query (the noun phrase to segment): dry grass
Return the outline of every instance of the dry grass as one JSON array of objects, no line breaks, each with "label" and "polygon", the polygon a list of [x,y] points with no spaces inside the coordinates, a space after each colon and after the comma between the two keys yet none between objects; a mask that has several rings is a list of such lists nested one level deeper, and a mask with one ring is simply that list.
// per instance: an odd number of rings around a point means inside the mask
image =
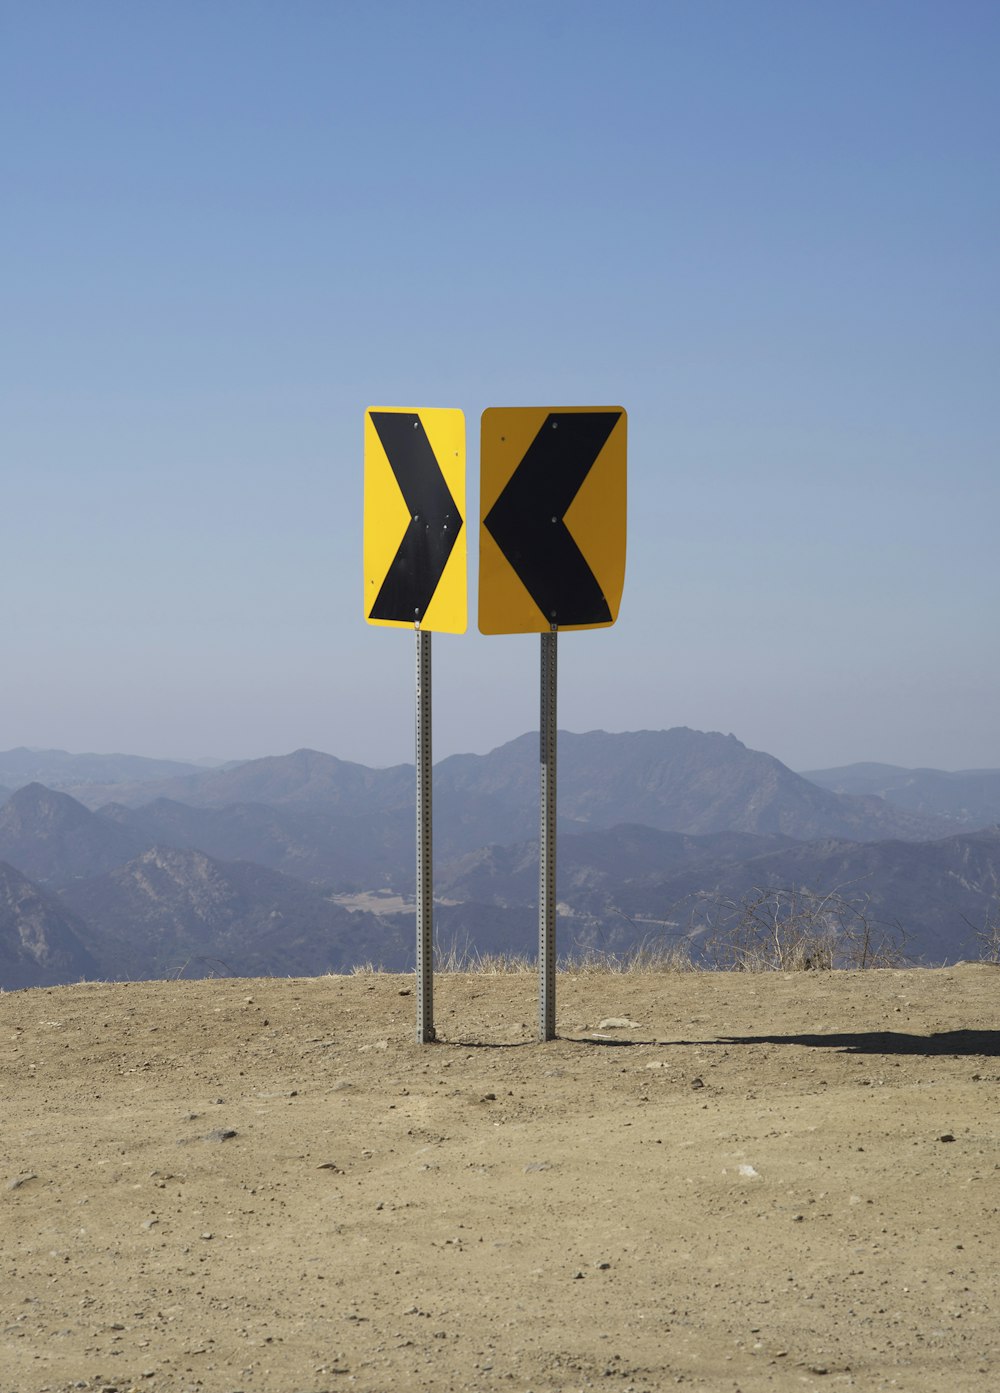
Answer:
[{"label": "dry grass", "polygon": [[[560,957],[557,968],[560,972],[578,974],[648,974],[662,972],[683,972],[697,970],[686,943],[676,944],[643,943],[620,953],[589,949]],[[487,976],[501,976],[532,973],[537,970],[537,960],[533,955],[502,952],[482,952],[468,945],[461,947],[453,945],[435,949],[434,972],[475,974]],[[388,970],[369,960],[352,966],[348,975],[378,975]]]},{"label": "dry grass", "polygon": [[578,973],[647,974],[689,972],[698,970],[692,958],[688,941],[670,943],[644,941],[622,952],[607,952],[591,949],[579,955],[570,955],[559,964],[562,971]]}]

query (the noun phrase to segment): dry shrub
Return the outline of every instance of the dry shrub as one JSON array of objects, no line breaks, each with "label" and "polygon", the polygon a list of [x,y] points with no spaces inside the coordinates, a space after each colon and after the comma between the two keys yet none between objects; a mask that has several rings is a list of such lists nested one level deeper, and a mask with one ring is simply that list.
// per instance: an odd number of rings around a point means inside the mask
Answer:
[{"label": "dry shrub", "polygon": [[[699,896],[686,930],[643,939],[621,950],[575,949],[559,957],[559,971],[581,974],[652,974],[708,970],[754,972],[881,968],[905,966],[904,936],[900,926],[881,923],[871,914],[869,896],[849,897],[838,891],[821,893],[802,888],[757,887],[740,898]],[[494,976],[529,973],[538,970],[535,955],[505,951],[480,952],[468,942],[435,945],[434,971]],[[992,936],[986,946],[1000,962],[1000,916],[988,921]],[[352,967],[350,972],[370,974],[383,970],[369,962]]]},{"label": "dry shrub", "polygon": [[438,945],[435,950],[434,961],[434,971],[478,974],[495,976],[527,972],[535,969],[535,962],[526,955],[502,951],[481,952],[467,943],[461,946],[453,943],[449,946]]},{"label": "dry shrub", "polygon": [[579,954],[571,954],[558,964],[563,971],[587,974],[592,973],[643,974],[688,972],[695,970],[689,943],[686,938],[678,942],[665,942],[652,939],[644,940],[630,948],[615,952],[589,949]]},{"label": "dry shrub", "polygon": [[983,963],[1000,964],[1000,898],[987,907],[981,924],[975,922],[966,916],[962,916],[968,926],[973,929],[979,944],[979,958]]},{"label": "dry shrub", "polygon": [[755,971],[790,971],[876,968],[903,965],[903,935],[898,925],[882,925],[871,916],[869,896],[847,898],[839,892],[819,893],[810,889],[755,888],[739,899],[721,898],[697,905],[693,926],[705,964],[718,970]]}]

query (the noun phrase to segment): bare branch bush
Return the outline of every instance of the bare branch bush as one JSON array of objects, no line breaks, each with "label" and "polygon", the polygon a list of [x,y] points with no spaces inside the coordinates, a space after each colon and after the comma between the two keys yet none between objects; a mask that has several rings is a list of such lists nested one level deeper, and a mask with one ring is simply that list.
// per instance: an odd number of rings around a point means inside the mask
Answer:
[{"label": "bare branch bush", "polygon": [[804,888],[756,887],[738,899],[727,897],[702,900],[694,911],[692,929],[698,938],[702,959],[713,969],[735,971],[798,971],[899,966],[904,962],[903,933],[899,926],[878,923],[871,912],[869,895],[849,898],[838,891],[820,893]]},{"label": "bare branch bush", "polygon": [[975,922],[964,915],[962,916],[968,926],[973,929],[979,944],[979,953],[980,961],[993,964],[1000,964],[1000,897],[987,907],[981,924]]}]

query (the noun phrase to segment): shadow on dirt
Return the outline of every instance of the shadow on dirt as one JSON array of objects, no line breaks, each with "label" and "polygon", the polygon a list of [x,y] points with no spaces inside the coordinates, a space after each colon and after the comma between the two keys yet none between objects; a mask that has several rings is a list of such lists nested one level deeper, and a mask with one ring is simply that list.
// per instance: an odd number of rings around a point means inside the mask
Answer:
[{"label": "shadow on dirt", "polygon": [[708,1040],[618,1039],[577,1037],[559,1037],[566,1043],[584,1045],[597,1048],[630,1048],[644,1046],[696,1046],[700,1048],[764,1045],[836,1049],[844,1053],[863,1054],[974,1057],[1000,1057],[1000,1030],[956,1030],[923,1035],[889,1031],[813,1034],[759,1035],[740,1037],[719,1037]]},{"label": "shadow on dirt", "polygon": [[728,1045],[745,1045],[766,1044],[838,1049],[845,1053],[866,1054],[939,1056],[963,1056],[1000,1057],[1000,1030],[956,1030],[922,1035],[891,1031],[859,1032],[836,1034],[765,1035],[742,1037],[721,1037],[713,1043]]},{"label": "shadow on dirt", "polygon": [[[956,1030],[925,1035],[917,1035],[890,1031],[813,1034],[762,1035],[693,1040],[667,1040],[660,1038],[595,1038],[584,1036],[557,1036],[561,1043],[598,1049],[665,1048],[684,1046],[702,1048],[763,1045],[834,1049],[848,1054],[972,1057],[1000,1057],[1000,1030]],[[439,1038],[434,1044],[470,1050],[517,1050],[538,1046],[540,1042],[536,1039],[507,1042],[461,1039]]]}]

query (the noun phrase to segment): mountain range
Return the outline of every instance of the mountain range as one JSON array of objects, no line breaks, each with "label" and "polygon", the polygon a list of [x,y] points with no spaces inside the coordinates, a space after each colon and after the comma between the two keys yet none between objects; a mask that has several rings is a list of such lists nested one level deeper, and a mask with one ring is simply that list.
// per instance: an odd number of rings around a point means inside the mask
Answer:
[{"label": "mountain range", "polygon": [[[14,787],[22,772],[46,767],[79,797],[35,781],[13,789],[0,809],[0,862],[6,863],[0,930],[0,987],[40,984],[94,974],[107,978],[340,971],[367,959],[401,970],[412,964],[413,912],[400,900],[414,889],[414,768],[372,769],[311,750],[292,754],[212,769],[135,759],[18,751],[0,754],[0,779]],[[899,775],[939,773],[860,765],[807,778],[733,737],[679,728],[662,732],[559,734],[559,897],[562,947],[625,949],[657,932],[692,932],[705,900],[791,885],[852,895],[881,923],[900,923],[912,957],[929,962],[975,955],[976,931],[998,899],[1000,831],[965,829],[978,807],[988,825],[993,771],[978,772],[979,803],[969,797],[970,784],[924,778],[908,809],[875,791],[913,788]],[[478,949],[532,951],[537,899],[538,737],[529,733],[483,756],[461,755],[442,760],[433,771],[436,919],[439,941]]]},{"label": "mountain range", "polygon": [[[746,838],[748,845],[726,844],[725,836],[691,837],[625,825],[608,831],[563,838],[559,847],[560,924],[564,949],[624,952],[641,942],[674,942],[690,934],[694,946],[722,903],[736,904],[764,891],[804,890],[833,897],[869,924],[874,940],[894,943],[901,959],[929,964],[980,956],[977,931],[1000,903],[1000,827],[923,843],[896,841],[860,844],[832,839],[808,843],[772,838]],[[520,952],[530,948],[538,870],[537,841],[514,847],[487,848],[445,868],[437,880],[438,893],[451,907],[445,921],[456,942],[475,942],[476,916],[482,905],[509,912],[519,925]]]},{"label": "mountain range", "polygon": [[0,753],[0,783],[15,788],[31,782],[41,782],[57,791],[88,784],[100,785],[159,780],[200,772],[203,765],[191,762],[155,759],[127,754],[75,754],[60,750],[43,750],[20,747]]},{"label": "mountain range", "polygon": [[[746,749],[735,737],[678,729],[613,735],[595,731],[579,737],[562,732],[561,799],[570,793],[568,778],[579,784],[579,805],[570,816],[587,820],[587,798],[605,801],[612,790],[600,788],[608,773],[608,752],[618,761],[619,805],[616,814],[605,812],[598,820],[650,820],[635,776],[644,777],[644,762],[652,782],[684,776],[683,761],[692,760],[693,818],[705,817],[700,780],[721,782],[705,765],[724,769],[730,805],[738,795],[739,765],[751,790],[767,769],[786,789],[795,777],[834,794],[882,802],[918,818],[907,829],[918,837],[928,834],[930,823],[943,833],[1000,822],[1000,769],[948,771],[866,763],[806,772],[798,776],[767,754]],[[306,749],[290,755],[243,762],[153,760],[133,755],[94,755],[20,748],[0,753],[0,805],[18,788],[33,781],[67,793],[94,810],[112,802],[137,808],[162,797],[194,806],[223,807],[241,802],[353,808],[357,797],[375,809],[412,803],[413,765],[376,770]],[[456,793],[489,794],[495,785],[507,785],[519,760],[525,803],[535,796],[533,759],[536,736],[528,735],[484,756],[458,755],[437,764],[435,780]],[[861,840],[887,834],[884,810],[867,801],[868,826],[857,803],[840,809]],[[666,822],[683,822],[682,791],[676,786],[667,801]],[[663,793],[652,795],[652,821],[659,826]],[[575,744],[569,770],[565,759],[567,742]],[[737,816],[757,817],[753,810],[737,809]]]},{"label": "mountain range", "polygon": [[910,769],[877,763],[860,763],[839,768],[810,772],[802,777],[835,793],[856,796],[875,796],[894,806],[919,815],[945,819],[955,826],[976,827],[1000,822],[1000,770],[968,770],[952,772],[932,769]]}]

